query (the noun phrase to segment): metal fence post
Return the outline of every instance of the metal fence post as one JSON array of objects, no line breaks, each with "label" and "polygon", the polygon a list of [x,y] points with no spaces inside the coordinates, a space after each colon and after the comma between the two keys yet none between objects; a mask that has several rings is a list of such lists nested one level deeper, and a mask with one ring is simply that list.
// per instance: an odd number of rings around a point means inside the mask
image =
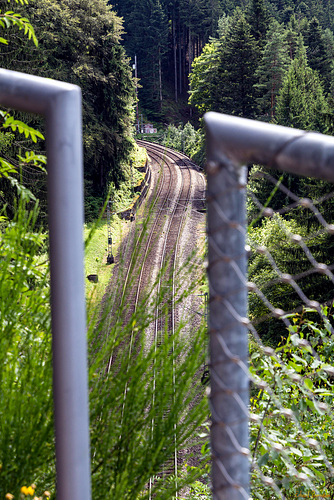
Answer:
[{"label": "metal fence post", "polygon": [[0,70],[0,104],[15,109],[45,115],[47,128],[48,184],[48,202],[50,245],[52,330],[53,340],[53,371],[56,445],[57,497],[61,500],[91,500],[88,401],[87,358],[84,279],[83,262],[83,182],[81,120],[81,92],[79,87],[65,83],[6,70]]},{"label": "metal fence post", "polygon": [[246,264],[245,243],[245,224],[246,220],[245,201],[246,173],[243,167],[236,168],[229,160],[217,154],[219,150],[207,123],[207,172],[208,192],[207,196],[208,216],[208,255],[209,259],[208,272],[210,296],[209,311],[211,390],[210,397],[212,419],[211,432],[213,498],[217,500],[243,500],[249,498],[248,409],[249,395],[249,380],[247,372],[248,347],[247,328],[247,293],[245,285]]},{"label": "metal fence post", "polygon": [[[248,413],[247,332],[250,322],[246,317],[247,311],[245,236],[245,173],[242,165],[254,164],[300,175],[334,182],[334,137],[211,112],[205,115],[207,136],[208,220],[208,251],[209,259],[208,272],[210,292],[209,313],[211,385],[211,404],[212,418],[211,441],[213,460],[212,470],[214,498],[218,500],[236,500],[249,498],[249,464],[247,455],[248,439]],[[316,308],[321,314],[320,305],[299,294],[305,306]],[[322,219],[322,227],[330,234],[334,234],[334,225]],[[308,199],[299,200],[299,205],[311,204]],[[311,261],[321,270],[327,266]]]}]

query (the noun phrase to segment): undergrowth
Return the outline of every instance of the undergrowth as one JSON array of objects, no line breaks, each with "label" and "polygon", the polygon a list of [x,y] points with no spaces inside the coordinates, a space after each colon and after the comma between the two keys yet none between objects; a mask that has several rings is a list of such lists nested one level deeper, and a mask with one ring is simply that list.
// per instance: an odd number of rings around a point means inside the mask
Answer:
[{"label": "undergrowth", "polygon": [[[182,324],[171,335],[165,327],[159,336],[165,340],[158,348],[154,342],[147,342],[157,308],[163,316],[167,314],[170,303],[162,293],[155,294],[153,284],[133,314],[127,318],[128,303],[124,298],[117,308],[117,314],[109,315],[113,303],[106,304],[102,314],[96,307],[92,314],[88,334],[89,356],[89,382],[93,496],[95,500],[148,498],[147,486],[151,478],[157,475],[174,451],[175,443],[178,449],[187,448],[200,439],[196,433],[208,416],[208,408],[197,374],[205,359],[205,328],[200,328],[186,336],[182,335]],[[9,493],[19,498],[22,485],[34,483],[55,497],[55,486],[52,378],[52,361],[49,293],[49,272],[47,263],[41,265],[40,256],[44,243],[44,236],[34,228],[39,207],[29,210],[24,202],[20,202],[13,222],[4,221],[1,236],[0,283],[1,289],[0,314],[0,426],[0,499]],[[152,492],[160,499],[171,499],[176,491],[193,482],[201,473],[197,470],[189,470],[175,480],[166,479],[154,483]],[[181,269],[178,283],[190,282],[188,287],[176,290],[177,301],[183,300],[186,295],[193,292],[195,284],[190,281],[191,263]],[[97,242],[103,238],[97,229]],[[178,382],[175,390],[173,380]],[[110,302],[115,296],[110,293]]]}]

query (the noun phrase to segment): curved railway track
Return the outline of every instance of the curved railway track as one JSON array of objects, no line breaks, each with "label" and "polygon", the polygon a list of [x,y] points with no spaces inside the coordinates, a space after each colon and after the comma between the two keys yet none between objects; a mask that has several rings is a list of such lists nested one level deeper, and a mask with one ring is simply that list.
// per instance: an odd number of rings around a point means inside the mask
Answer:
[{"label": "curved railway track", "polygon": [[[170,283],[166,301],[156,307],[154,325],[147,334],[147,343],[157,349],[162,341],[166,326],[166,316],[161,312],[168,301],[168,331],[173,335],[177,319],[172,298],[175,294],[175,278],[178,267],[178,256],[181,244],[182,234],[188,212],[195,210],[198,214],[204,210],[205,184],[204,174],[199,173],[199,168],[186,156],[164,147],[138,140],[139,145],[145,147],[151,162],[155,187],[151,187],[148,196],[151,216],[146,220],[145,208],[141,208],[138,214],[131,233],[128,237],[123,249],[123,266],[126,270],[122,279],[122,290],[119,296],[120,302],[127,305],[124,321],[128,322],[135,311],[140,300],[151,283],[156,281],[156,287],[154,293],[159,297],[166,282]],[[161,474],[172,474],[177,476],[179,466],[182,461],[175,448],[174,456],[165,465]],[[136,343],[135,333],[133,333],[130,342],[126,345],[121,344],[118,349],[128,349],[130,363]],[[107,369],[108,373],[117,355],[114,351],[110,356]],[[153,367],[153,376],[155,381],[155,367]],[[174,388],[175,382],[174,374],[172,383]],[[114,310],[118,308],[116,300]]]}]

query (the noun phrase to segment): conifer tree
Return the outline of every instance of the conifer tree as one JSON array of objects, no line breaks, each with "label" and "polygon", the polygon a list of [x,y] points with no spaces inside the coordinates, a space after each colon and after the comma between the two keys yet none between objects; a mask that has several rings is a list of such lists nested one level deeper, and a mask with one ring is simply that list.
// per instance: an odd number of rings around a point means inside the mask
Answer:
[{"label": "conifer tree", "polygon": [[261,114],[273,119],[275,115],[276,103],[276,99],[289,64],[290,62],[288,51],[288,45],[286,39],[286,33],[283,27],[275,20],[273,20],[268,30],[267,39],[268,40],[264,48],[261,62],[255,74],[260,82],[254,85],[262,95],[257,100]]},{"label": "conifer tree", "polygon": [[331,61],[330,56],[326,49],[325,40],[321,27],[317,18],[313,18],[309,24],[306,40],[308,61],[309,66],[314,70],[318,71],[320,77],[324,85],[325,90],[328,91],[330,86]]},{"label": "conifer tree", "polygon": [[328,28],[326,28],[322,33],[323,40],[327,56],[330,61],[333,61],[334,57],[334,35],[332,31]]},{"label": "conifer tree", "polygon": [[160,0],[129,0],[126,4],[121,7],[122,2],[118,2],[119,9],[126,17],[126,25],[125,44],[128,54],[133,61],[137,55],[138,73],[138,77],[140,81],[139,94],[139,98],[143,107],[152,111],[155,116],[159,115],[161,107],[162,96],[162,81],[163,61],[167,50],[168,24],[166,14]]},{"label": "conifer tree", "polygon": [[300,33],[300,28],[298,25],[298,23],[294,14],[292,14],[288,22],[287,29],[287,40],[289,47],[289,51],[290,59],[293,60],[295,56],[296,52],[298,38]]},{"label": "conifer tree", "polygon": [[214,91],[213,100],[216,110],[227,113],[252,118],[255,113],[255,92],[254,85],[256,82],[255,72],[258,64],[260,51],[258,45],[251,32],[251,28],[241,10],[237,9],[229,25],[228,31],[224,41],[220,43],[219,58],[218,66],[213,78],[213,87]]},{"label": "conifer tree", "polygon": [[251,0],[248,11],[247,16],[247,20],[251,28],[251,33],[256,41],[258,42],[260,48],[263,48],[265,44],[267,31],[269,22],[269,16],[265,4],[264,0]]},{"label": "conifer tree", "polygon": [[325,132],[326,127],[324,114],[327,110],[327,104],[324,97],[322,85],[316,72],[308,66],[306,52],[302,37],[300,34],[298,41],[296,57],[293,61],[283,82],[281,90],[277,99],[277,112],[276,117],[279,124],[309,130],[315,130],[321,132]]},{"label": "conifer tree", "polygon": [[167,51],[168,24],[166,15],[159,0],[155,0],[152,4],[151,15],[149,21],[149,38],[148,36],[151,60],[153,62],[151,75],[153,82],[153,99],[158,101],[158,108],[161,112],[161,104],[163,99],[162,86],[162,61]]}]

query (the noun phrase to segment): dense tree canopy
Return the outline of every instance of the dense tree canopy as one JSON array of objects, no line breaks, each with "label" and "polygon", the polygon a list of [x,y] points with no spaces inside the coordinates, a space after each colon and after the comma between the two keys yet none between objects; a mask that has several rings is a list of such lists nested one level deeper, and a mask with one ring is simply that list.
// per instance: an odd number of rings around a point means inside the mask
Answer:
[{"label": "dense tree canopy", "polygon": [[86,194],[93,196],[102,196],[110,180],[118,184],[123,178],[121,164],[131,148],[131,136],[133,120],[134,88],[129,62],[120,41],[123,31],[121,19],[111,9],[104,0],[45,0],[41,2],[33,0],[25,7],[27,15],[34,26],[40,44],[35,48],[20,38],[15,38],[9,46],[2,47],[2,63],[4,67],[69,82],[82,87],[83,100],[84,146],[85,150],[84,161]]},{"label": "dense tree canopy", "polygon": [[[124,43],[127,51],[133,62],[136,54],[138,61],[138,77],[140,81],[139,96],[142,109],[159,119],[164,100],[169,92],[169,87],[173,86],[173,95],[176,101],[188,90],[188,76],[194,58],[199,56],[209,37],[215,35],[219,18],[226,9],[229,0],[225,3],[220,0],[117,0],[112,2],[119,14],[125,18],[125,28]],[[233,0],[227,10],[233,11]]]},{"label": "dense tree canopy", "polygon": [[261,60],[257,68],[256,73],[258,80],[255,86],[258,90],[260,95],[257,99],[259,109],[258,110],[260,115],[272,119],[275,117],[277,96],[290,61],[287,48],[287,37],[283,27],[274,19],[269,27],[267,41],[264,47]]},{"label": "dense tree canopy", "polygon": [[[164,117],[165,101],[173,98],[177,102],[188,91],[188,74],[192,73],[194,60],[200,57],[206,44],[212,42],[212,37],[220,36],[220,20],[227,16],[235,16],[236,9],[241,7],[242,16],[245,15],[250,31],[261,53],[274,35],[277,43],[282,44],[284,39],[288,46],[291,60],[295,57],[296,44],[299,34],[303,35],[310,67],[318,71],[325,91],[329,91],[331,80],[331,66],[333,47],[332,31],[334,27],[333,0],[322,2],[311,0],[304,1],[278,0],[216,0],[110,0],[119,15],[124,18],[124,45],[133,62],[136,54],[138,59],[138,77],[140,81],[139,96],[139,103],[142,110],[159,121]],[[274,18],[279,24],[279,34],[271,27]],[[262,98],[261,90],[257,87],[256,98]],[[234,66],[239,66],[236,58]],[[275,94],[279,91],[275,85]],[[271,28],[271,35],[267,32]]]},{"label": "dense tree canopy", "polygon": [[259,56],[259,47],[251,32],[251,28],[242,12],[238,9],[228,22],[226,29],[219,40],[205,47],[203,53],[194,61],[193,70],[190,76],[191,85],[190,102],[197,107],[200,111],[212,109],[229,114],[252,117],[255,111],[255,98],[256,92],[254,86],[256,82],[255,72]]},{"label": "dense tree canopy", "polygon": [[[315,5],[309,3],[302,5],[276,4],[277,10],[273,9],[274,4],[253,0],[249,5],[247,15],[237,7],[230,17],[222,17],[219,26],[218,36],[205,46],[201,55],[194,60],[190,77],[190,102],[201,113],[210,110],[268,121],[285,126],[325,133],[333,131],[333,34],[330,28],[324,29],[314,11]],[[319,222],[312,211],[303,210],[299,207],[288,208],[296,198],[311,198],[320,212],[332,224],[334,213],[331,191],[332,187],[327,183],[313,179],[304,179],[286,172],[271,171],[271,181],[265,169],[252,165],[249,176],[249,190],[258,201],[258,205],[251,196],[248,202],[249,238],[268,249],[282,273],[301,276],[300,285],[307,296],[324,304],[332,298],[332,284],[328,277],[309,272],[310,261],[303,249],[288,239],[287,232],[296,233],[302,236],[315,260],[327,264],[332,264],[334,237],[319,230]],[[265,256],[254,252],[249,259],[249,280],[254,281],[273,306],[286,310],[293,309],[301,305],[300,297],[292,287],[279,282],[277,272]],[[251,294],[249,308],[251,319],[267,318],[257,328],[264,342],[276,344],[284,333],[284,329],[273,320],[267,317],[269,310],[262,300],[255,294]],[[259,207],[268,205],[281,214],[268,220],[262,217]]]},{"label": "dense tree canopy", "polygon": [[327,110],[327,105],[324,96],[323,90],[317,73],[308,66],[307,62],[306,53],[301,36],[295,59],[292,62],[284,80],[277,101],[277,119],[280,124],[302,129],[314,130],[325,132],[326,128],[324,120],[324,115]]}]

